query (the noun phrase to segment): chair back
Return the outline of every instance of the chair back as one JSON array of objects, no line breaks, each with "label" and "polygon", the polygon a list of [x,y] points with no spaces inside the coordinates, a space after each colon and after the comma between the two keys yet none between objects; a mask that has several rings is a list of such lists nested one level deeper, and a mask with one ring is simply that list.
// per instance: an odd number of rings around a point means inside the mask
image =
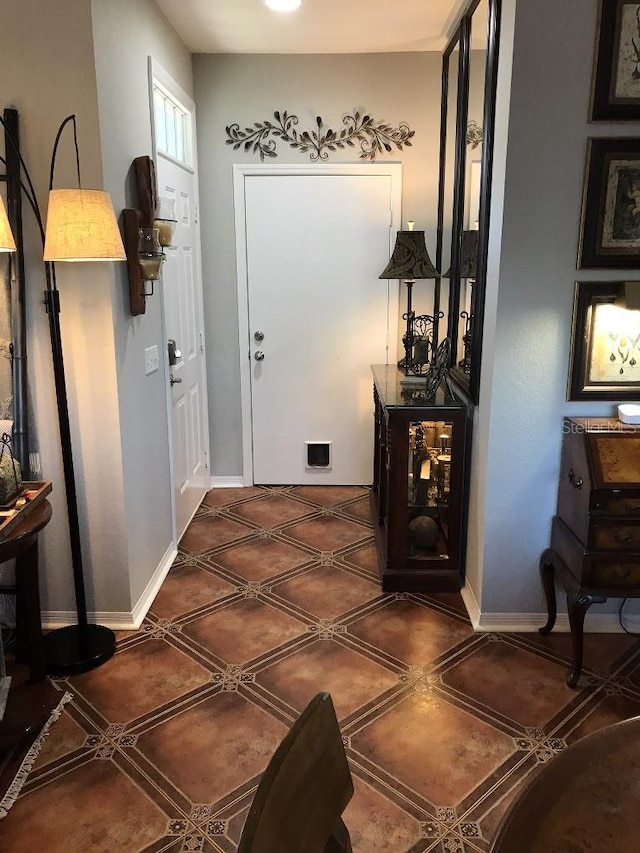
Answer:
[{"label": "chair back", "polygon": [[294,724],[274,754],[261,779],[245,823],[237,853],[314,853],[352,851],[348,834],[340,816],[353,795],[353,786],[340,731],[331,697],[328,693],[319,693],[309,704]]}]

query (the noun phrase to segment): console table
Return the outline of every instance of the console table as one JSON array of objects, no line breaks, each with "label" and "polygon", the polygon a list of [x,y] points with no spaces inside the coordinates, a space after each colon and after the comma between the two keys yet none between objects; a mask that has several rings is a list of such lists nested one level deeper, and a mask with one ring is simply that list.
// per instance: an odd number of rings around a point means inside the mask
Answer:
[{"label": "console table", "polygon": [[419,387],[402,386],[403,374],[395,365],[377,365],[372,367],[374,383],[375,423],[373,487],[371,494],[375,533],[381,561],[382,590],[395,592],[456,591],[461,587],[464,538],[464,485],[467,442],[470,432],[468,406],[453,387],[443,382],[429,400]]},{"label": "console table", "polygon": [[616,419],[600,418],[565,418],[563,422],[563,439],[557,513],[553,520],[550,548],[541,555],[540,567],[549,613],[547,624],[539,631],[545,635],[553,629],[556,617],[555,578],[559,580],[567,594],[567,605],[573,644],[574,662],[566,680],[570,687],[577,686],[582,666],[584,618],[591,604],[605,602],[608,597],[640,597],[640,429],[623,424]]},{"label": "console table", "polygon": [[16,659],[28,662],[31,680],[43,679],[45,675],[44,659],[40,641],[42,637],[38,569],[38,534],[44,528],[51,518],[52,510],[50,503],[45,499],[32,509],[0,541],[0,563],[15,558],[16,632]]}]

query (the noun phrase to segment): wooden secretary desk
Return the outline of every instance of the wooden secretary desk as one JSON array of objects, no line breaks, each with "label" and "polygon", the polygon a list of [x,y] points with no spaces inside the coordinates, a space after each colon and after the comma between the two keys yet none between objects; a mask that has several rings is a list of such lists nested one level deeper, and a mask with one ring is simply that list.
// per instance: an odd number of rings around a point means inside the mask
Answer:
[{"label": "wooden secretary desk", "polygon": [[609,597],[640,597],[640,429],[609,418],[565,418],[563,422],[563,439],[557,513],[553,520],[550,548],[542,554],[540,565],[549,613],[548,623],[540,630],[544,635],[552,630],[556,616],[555,583],[556,574],[567,593],[567,606],[573,643],[574,663],[567,677],[568,686],[576,687],[582,666],[584,618],[591,604],[604,602]]}]

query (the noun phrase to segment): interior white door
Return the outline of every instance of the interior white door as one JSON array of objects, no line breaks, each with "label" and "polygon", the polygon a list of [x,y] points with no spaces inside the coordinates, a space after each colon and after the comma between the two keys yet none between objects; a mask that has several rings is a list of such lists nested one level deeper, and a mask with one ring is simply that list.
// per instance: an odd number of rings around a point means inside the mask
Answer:
[{"label": "interior white door", "polygon": [[208,465],[208,420],[202,297],[202,281],[197,218],[195,177],[193,171],[158,153],[157,158],[157,181],[159,197],[174,199],[177,221],[171,247],[165,248],[166,260],[163,270],[163,286],[166,334],[168,339],[174,341],[178,352],[175,363],[169,366],[171,403],[173,484],[177,539],[181,537],[210,485]]},{"label": "interior white door", "polygon": [[373,451],[372,384],[369,365],[395,359],[397,285],[377,278],[390,257],[393,179],[387,174],[248,175],[245,184],[246,241],[254,483],[261,484],[362,484],[371,483]]}]

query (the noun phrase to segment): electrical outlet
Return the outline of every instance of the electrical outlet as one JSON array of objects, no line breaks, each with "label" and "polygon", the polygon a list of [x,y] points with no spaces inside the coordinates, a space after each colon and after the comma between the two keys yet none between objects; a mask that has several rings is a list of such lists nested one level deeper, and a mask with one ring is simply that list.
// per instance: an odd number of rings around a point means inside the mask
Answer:
[{"label": "electrical outlet", "polygon": [[151,374],[159,369],[159,353],[158,346],[155,345],[144,350],[145,360],[145,375]]}]

